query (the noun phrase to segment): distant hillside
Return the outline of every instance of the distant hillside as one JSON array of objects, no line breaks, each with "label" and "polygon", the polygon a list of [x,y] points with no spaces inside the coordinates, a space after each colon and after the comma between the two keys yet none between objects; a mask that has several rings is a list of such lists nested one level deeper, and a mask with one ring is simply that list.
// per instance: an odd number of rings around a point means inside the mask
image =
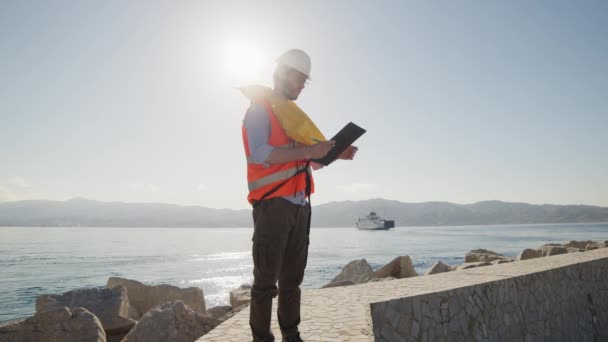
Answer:
[{"label": "distant hillside", "polygon": [[77,198],[65,201],[21,201],[0,203],[0,226],[83,226],[106,227],[247,227],[251,225],[251,213],[247,210],[213,209],[197,206],[181,206],[169,204],[153,203],[138,203],[102,202]]},{"label": "distant hillside", "polygon": [[[608,222],[608,208],[582,205],[534,205],[523,203],[512,203],[497,201],[487,201],[463,205],[444,202],[409,203],[380,199],[372,199],[361,201],[350,201],[334,202],[313,207],[313,227],[352,227],[357,218],[373,211],[386,218],[395,220],[397,226],[469,225],[599,222]],[[251,210],[214,209],[196,206],[183,206],[155,203],[137,203],[103,202],[84,199],[74,199],[66,201],[21,201],[0,203],[0,226],[82,226],[105,227],[252,227]]]},{"label": "distant hillside", "polygon": [[340,226],[352,226],[357,217],[362,216],[371,211],[375,211],[380,215],[388,219],[394,219],[397,226],[426,226],[459,225],[519,224],[552,223],[608,222],[608,208],[582,205],[535,205],[524,203],[513,203],[497,201],[486,201],[463,205],[446,202],[406,203],[397,201],[378,199],[371,199],[362,201],[349,201],[329,203],[314,208],[314,217],[313,222],[315,226],[333,227]]}]

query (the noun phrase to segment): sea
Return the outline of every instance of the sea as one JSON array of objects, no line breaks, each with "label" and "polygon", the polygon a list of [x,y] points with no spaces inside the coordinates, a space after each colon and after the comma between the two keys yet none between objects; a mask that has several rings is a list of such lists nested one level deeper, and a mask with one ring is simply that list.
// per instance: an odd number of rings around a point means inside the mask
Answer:
[{"label": "sea", "polygon": [[[0,322],[31,316],[35,311],[35,298],[42,294],[61,293],[75,289],[105,286],[109,277],[120,277],[138,280],[147,284],[169,284],[181,287],[199,287],[203,289],[207,308],[229,304],[229,291],[252,282],[253,265],[251,255],[253,228],[87,228],[0,227]],[[463,263],[466,252],[479,248],[489,249],[514,258],[524,248],[534,248],[547,243],[564,243],[571,240],[608,241],[608,223],[560,224],[416,227],[398,227],[385,231],[363,231],[352,228],[312,228],[308,263],[302,288],[319,288],[331,281],[349,261],[364,258],[375,269],[402,255],[410,255],[416,270],[420,275],[437,260],[452,265]]]}]

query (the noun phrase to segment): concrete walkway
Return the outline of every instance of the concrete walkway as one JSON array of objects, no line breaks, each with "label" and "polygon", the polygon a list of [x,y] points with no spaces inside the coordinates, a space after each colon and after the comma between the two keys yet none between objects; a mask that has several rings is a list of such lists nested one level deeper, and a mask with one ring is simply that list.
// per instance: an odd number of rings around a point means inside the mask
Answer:
[{"label": "concrete walkway", "polygon": [[[329,289],[304,290],[302,294],[302,321],[300,325],[301,337],[306,341],[351,341],[363,342],[373,341],[370,308],[368,298],[359,296],[348,288],[327,288]],[[229,341],[240,342],[251,341],[251,334],[249,326],[249,312],[248,307],[198,340],[198,342],[209,341]],[[273,311],[272,328],[276,341],[281,341],[281,335],[276,316],[277,300],[273,301]],[[353,289],[360,286],[352,286]]]},{"label": "concrete walkway", "polygon": [[[598,259],[608,258],[608,248],[580,253],[574,253],[534,259],[427,276],[422,276],[397,280],[370,283],[352,286],[302,291],[302,322],[300,326],[301,335],[304,341],[374,341],[372,319],[370,309],[373,303],[389,301],[394,299],[421,295],[461,288],[524,275]],[[201,338],[196,342],[217,341],[227,341],[242,342],[251,341],[249,326],[249,310],[245,309]],[[282,341],[276,317],[276,299],[273,305],[274,312],[272,326],[276,341]]]}]

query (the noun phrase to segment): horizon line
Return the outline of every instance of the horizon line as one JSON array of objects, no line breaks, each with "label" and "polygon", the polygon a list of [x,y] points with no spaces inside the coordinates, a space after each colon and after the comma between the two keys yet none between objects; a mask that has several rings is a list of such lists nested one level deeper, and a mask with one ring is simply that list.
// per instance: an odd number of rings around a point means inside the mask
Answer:
[{"label": "horizon line", "polygon": [[[461,203],[446,201],[438,201],[438,200],[418,202],[406,202],[398,200],[379,197],[375,197],[361,200],[349,200],[331,201],[313,205],[318,206],[344,202],[361,202],[373,200],[379,200],[402,203],[403,204],[422,204],[439,203],[459,205],[471,205],[488,202],[498,202],[508,204],[522,204],[540,206],[550,205],[551,206],[580,206],[602,208],[608,208],[607,206],[584,204],[566,204],[544,203],[516,202],[506,201],[493,199],[491,200],[483,200],[467,203]],[[209,207],[198,204],[179,204],[167,202],[159,202],[155,201],[145,202],[129,202],[117,200],[111,201],[97,200],[79,196],[75,196],[64,200],[36,199],[28,199],[4,201],[0,201],[0,205],[9,203],[30,202],[62,202],[79,201],[77,200],[104,203],[135,204],[150,204],[167,205],[183,207],[196,207],[219,210],[233,210],[237,211],[242,210],[248,210],[251,208],[243,208],[239,209],[231,208],[217,208]]]}]

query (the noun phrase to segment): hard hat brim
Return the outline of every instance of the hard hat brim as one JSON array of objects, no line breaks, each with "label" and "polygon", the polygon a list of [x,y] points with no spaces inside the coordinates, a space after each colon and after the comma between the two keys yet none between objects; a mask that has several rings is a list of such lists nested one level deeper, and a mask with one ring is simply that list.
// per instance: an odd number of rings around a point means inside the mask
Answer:
[{"label": "hard hat brim", "polygon": [[281,61],[276,60],[277,64],[288,68],[301,74],[305,76],[309,81],[313,79],[310,76],[303,72],[297,69],[297,68],[287,64],[283,63],[279,62]]}]

